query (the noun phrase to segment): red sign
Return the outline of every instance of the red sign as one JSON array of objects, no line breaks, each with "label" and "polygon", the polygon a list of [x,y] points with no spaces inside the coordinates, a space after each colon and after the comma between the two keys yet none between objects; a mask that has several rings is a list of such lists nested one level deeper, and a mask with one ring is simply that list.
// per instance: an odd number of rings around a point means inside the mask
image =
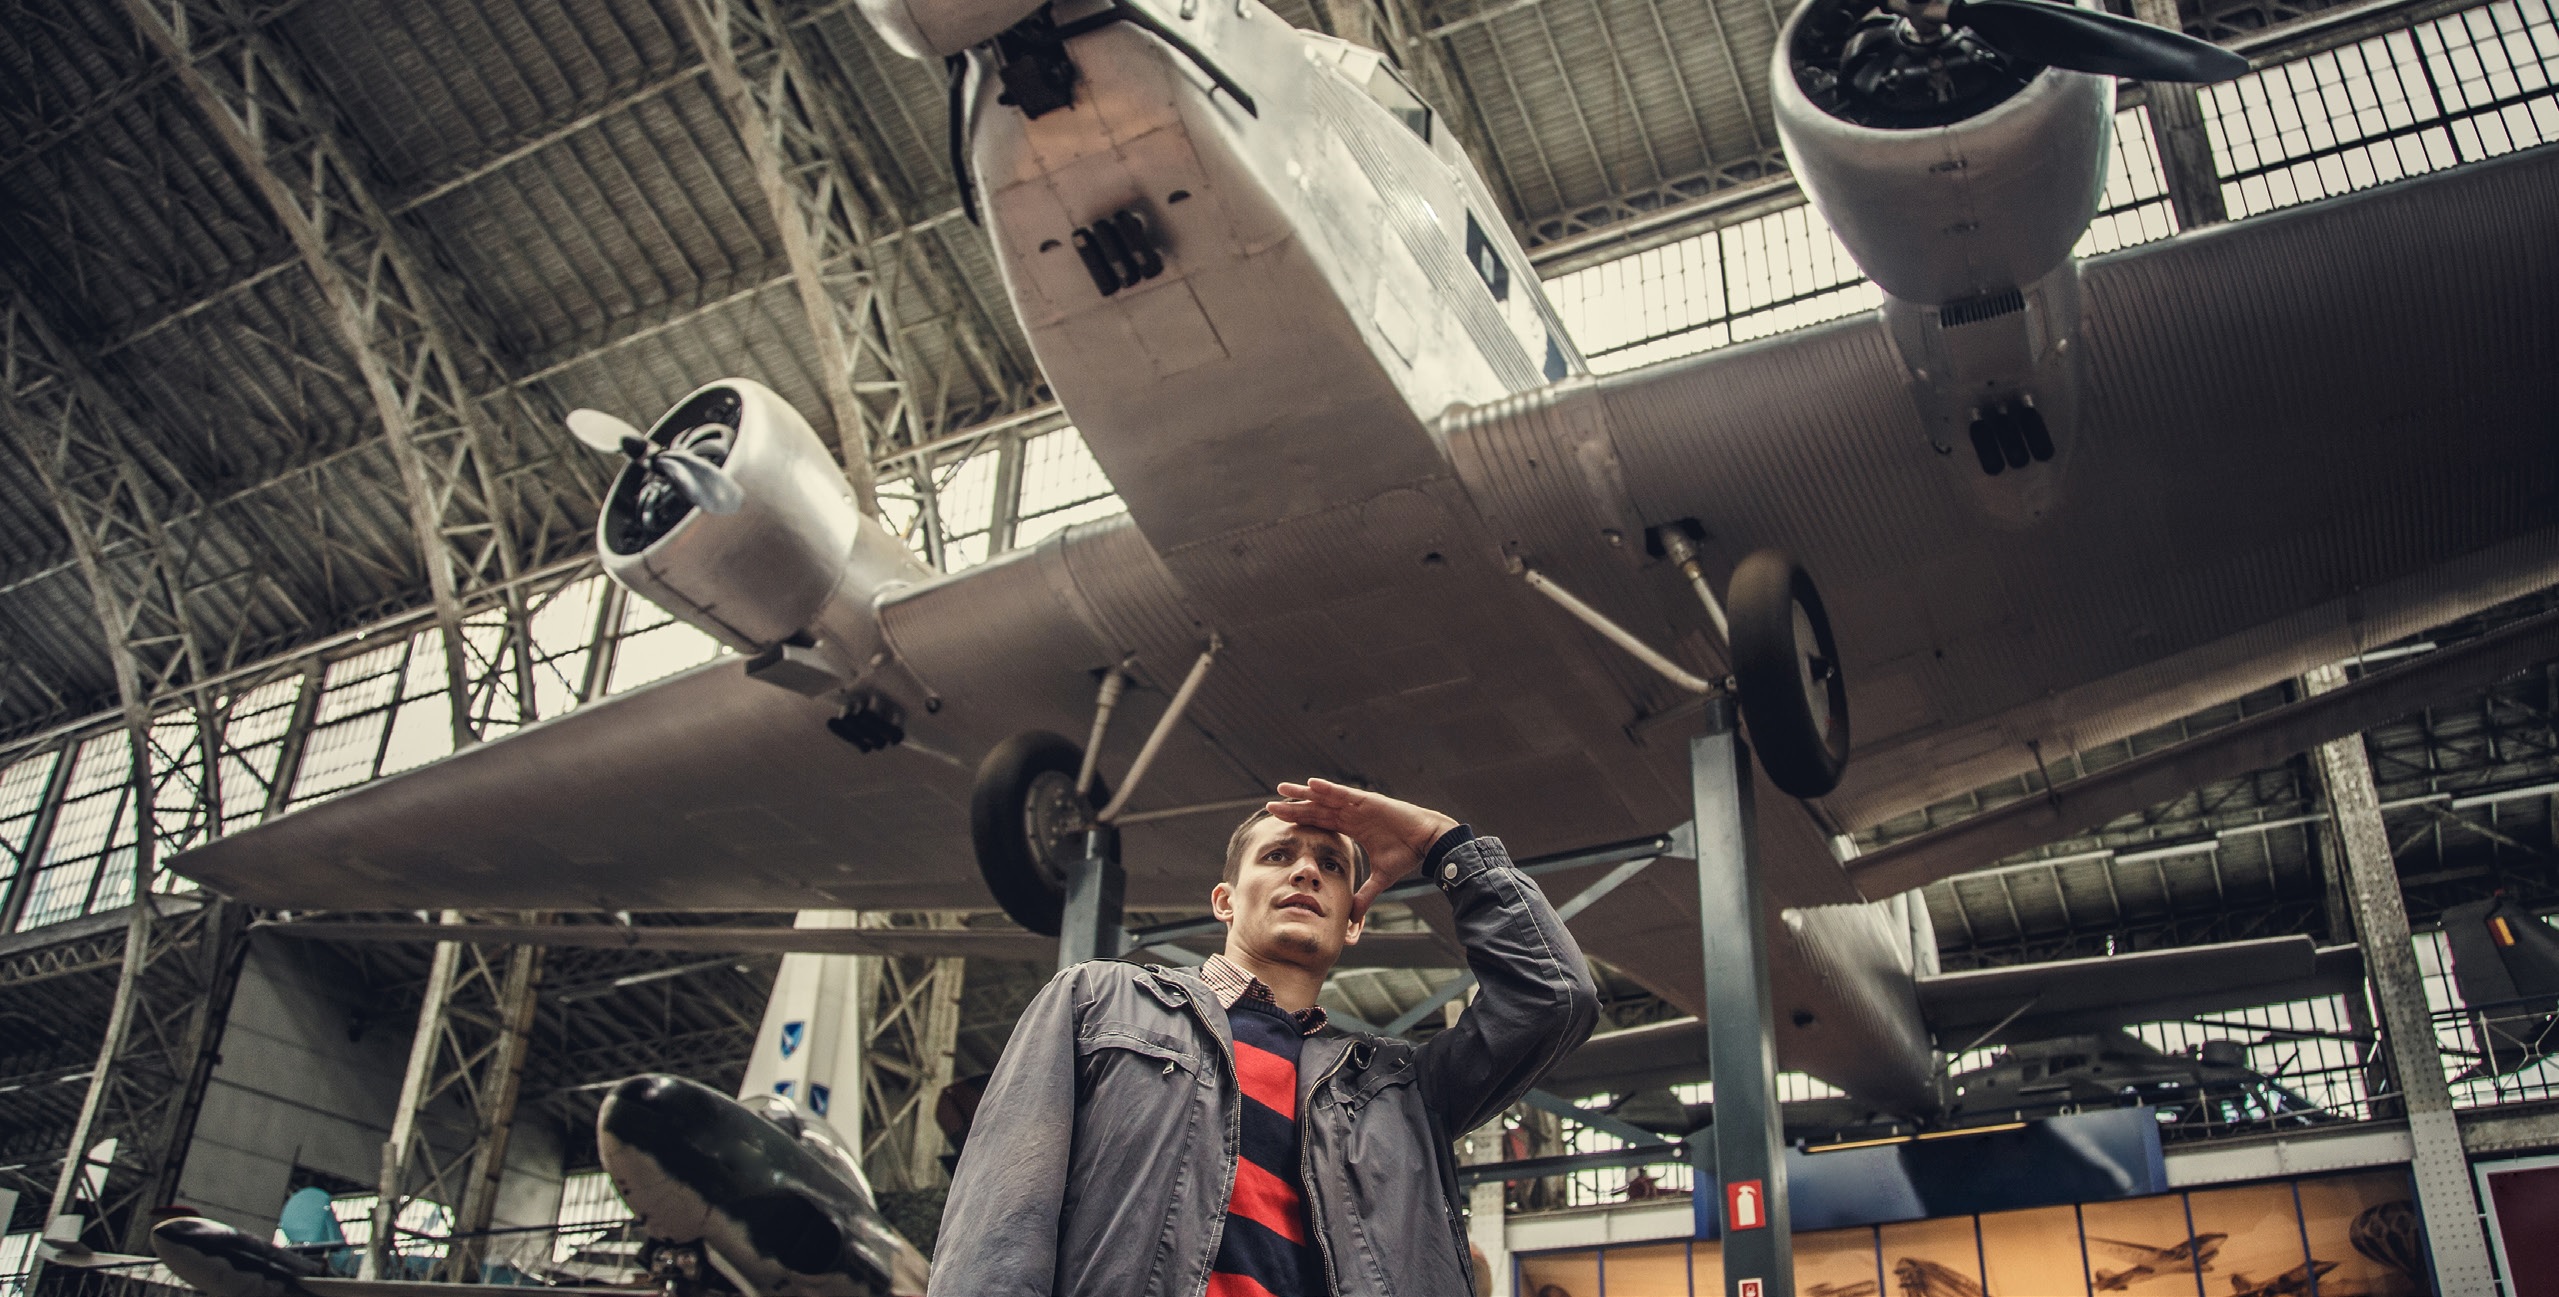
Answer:
[{"label": "red sign", "polygon": [[1736,1297],[1763,1297],[1763,1279],[1755,1278],[1740,1278],[1737,1284]]},{"label": "red sign", "polygon": [[1763,1228],[1768,1224],[1763,1183],[1759,1180],[1742,1180],[1727,1183],[1725,1187],[1726,1201],[1725,1228],[1732,1231]]}]

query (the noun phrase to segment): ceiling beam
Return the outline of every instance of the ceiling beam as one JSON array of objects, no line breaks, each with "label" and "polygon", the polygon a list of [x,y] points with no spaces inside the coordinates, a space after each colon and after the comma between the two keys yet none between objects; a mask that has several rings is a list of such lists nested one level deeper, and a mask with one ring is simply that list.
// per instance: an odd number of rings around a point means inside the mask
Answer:
[{"label": "ceiling beam", "polygon": [[[850,138],[833,120],[826,92],[812,76],[778,8],[764,0],[683,0],[678,6],[688,33],[702,53],[715,91],[738,133],[779,236],[817,355],[819,375],[833,417],[840,458],[863,513],[878,513],[872,460],[886,449],[925,440],[922,375],[906,344],[896,311],[900,264],[896,254],[874,247],[873,196],[847,169],[845,158]],[[829,285],[828,263],[843,262],[841,294]]]},{"label": "ceiling beam", "polygon": [[170,66],[199,113],[287,232],[327,306],[328,321],[354,359],[398,468],[409,522],[444,641],[454,743],[466,747],[478,739],[467,702],[472,674],[462,628],[464,594],[480,586],[512,581],[524,559],[513,535],[516,511],[497,456],[499,436],[464,385],[459,334],[433,293],[423,259],[412,250],[335,129],[331,107],[307,84],[301,71],[240,5],[224,0],[124,0],[124,9],[142,36]]}]

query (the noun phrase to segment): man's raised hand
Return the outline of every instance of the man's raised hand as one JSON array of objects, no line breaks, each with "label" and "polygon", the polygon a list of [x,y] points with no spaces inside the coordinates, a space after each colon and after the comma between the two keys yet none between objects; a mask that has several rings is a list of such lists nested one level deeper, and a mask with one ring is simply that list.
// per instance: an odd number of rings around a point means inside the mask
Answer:
[{"label": "man's raised hand", "polygon": [[1416,871],[1436,839],[1459,822],[1444,814],[1380,794],[1314,778],[1305,783],[1280,783],[1276,789],[1284,800],[1271,802],[1267,808],[1277,819],[1342,833],[1360,846],[1368,858],[1371,875],[1353,899],[1352,919],[1362,919],[1378,896]]}]

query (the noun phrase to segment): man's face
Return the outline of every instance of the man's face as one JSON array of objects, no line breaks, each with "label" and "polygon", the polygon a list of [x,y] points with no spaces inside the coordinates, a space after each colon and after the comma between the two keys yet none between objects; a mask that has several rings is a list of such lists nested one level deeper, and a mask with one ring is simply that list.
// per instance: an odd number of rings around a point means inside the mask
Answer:
[{"label": "man's face", "polygon": [[1356,863],[1351,842],[1339,833],[1267,819],[1251,825],[1236,882],[1218,884],[1211,895],[1212,913],[1230,926],[1230,941],[1256,957],[1327,972],[1347,945],[1356,943],[1363,924],[1352,916]]}]

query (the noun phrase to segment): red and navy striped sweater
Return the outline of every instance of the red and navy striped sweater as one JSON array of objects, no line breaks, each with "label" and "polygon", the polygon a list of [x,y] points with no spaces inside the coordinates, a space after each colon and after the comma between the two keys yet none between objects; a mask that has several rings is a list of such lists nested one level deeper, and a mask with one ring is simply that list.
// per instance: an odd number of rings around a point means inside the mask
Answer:
[{"label": "red and navy striped sweater", "polygon": [[1237,997],[1228,1009],[1238,1078],[1243,1092],[1240,1154],[1225,1226],[1205,1297],[1322,1297],[1328,1289],[1301,1188],[1299,1132],[1296,1117],[1297,1074],[1304,1027],[1295,1017],[1268,999],[1267,993]]}]

